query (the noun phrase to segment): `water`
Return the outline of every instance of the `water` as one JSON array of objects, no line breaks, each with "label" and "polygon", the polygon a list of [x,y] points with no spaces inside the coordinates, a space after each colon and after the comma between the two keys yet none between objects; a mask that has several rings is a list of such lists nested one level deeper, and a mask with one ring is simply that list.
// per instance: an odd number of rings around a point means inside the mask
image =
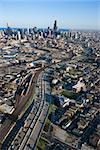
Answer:
[{"label": "water", "polygon": [[[20,28],[10,28],[13,30],[18,30]],[[0,30],[6,30],[8,28],[0,28]],[[20,29],[22,29],[21,27]]]},{"label": "water", "polygon": [[[66,32],[70,30],[68,29],[59,29],[58,31],[62,32]],[[11,28],[12,30],[25,29],[30,29],[28,28]],[[43,30],[44,31],[48,29],[44,28],[38,28],[38,30]],[[8,28],[1,27],[0,30],[6,30]]]}]

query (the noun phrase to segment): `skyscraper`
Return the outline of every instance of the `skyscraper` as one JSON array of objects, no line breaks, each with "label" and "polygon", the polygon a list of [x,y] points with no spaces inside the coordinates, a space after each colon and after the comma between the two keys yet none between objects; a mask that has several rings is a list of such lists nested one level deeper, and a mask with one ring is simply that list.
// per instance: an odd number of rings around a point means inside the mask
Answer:
[{"label": "skyscraper", "polygon": [[57,30],[57,20],[55,20],[53,29],[55,33]]},{"label": "skyscraper", "polygon": [[11,36],[13,34],[12,30],[9,26],[7,22],[7,28],[5,32],[6,35]]},{"label": "skyscraper", "polygon": [[21,34],[19,30],[18,32],[18,39],[20,42],[21,38]]}]

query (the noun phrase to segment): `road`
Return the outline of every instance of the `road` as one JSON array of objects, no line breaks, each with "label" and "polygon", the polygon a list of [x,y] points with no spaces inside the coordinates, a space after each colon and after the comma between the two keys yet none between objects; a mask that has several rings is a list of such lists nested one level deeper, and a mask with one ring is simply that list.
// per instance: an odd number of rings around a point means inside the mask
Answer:
[{"label": "road", "polygon": [[[35,149],[35,148],[41,134],[43,128],[45,124],[46,119],[48,115],[49,107],[49,103],[45,101],[45,92],[47,94],[48,93],[49,95],[48,91],[49,93],[48,89],[48,85],[49,87],[48,82],[44,81],[45,85],[44,83],[45,87],[44,92],[44,97],[42,94],[42,99],[44,99],[44,104],[41,112],[35,125],[34,128],[33,128],[29,138],[28,137],[28,141],[25,143],[25,147],[22,147],[19,149],[24,150],[24,149],[27,150]],[[23,146],[23,143],[22,144]]]},{"label": "road", "polygon": [[[23,96],[19,104],[15,110],[10,118],[6,119],[6,120],[2,126],[0,128],[0,147],[1,149],[2,145],[6,138],[9,134],[11,130],[12,126],[17,118],[21,113],[22,112],[24,111],[25,107],[28,102],[28,101],[32,95],[32,93],[35,89],[36,85],[36,83],[38,79],[39,74],[44,70],[47,69],[52,66],[60,63],[64,61],[65,61],[65,59],[59,62],[48,65],[43,68],[39,69],[32,78],[31,84],[30,85],[29,90],[27,94],[28,95]],[[43,106],[43,110],[45,111],[43,111],[41,116],[43,116],[44,114],[44,118],[41,117],[42,119],[41,123],[44,119],[45,122],[45,115],[44,113],[47,109],[46,107],[46,110]],[[49,91],[48,89],[47,91]],[[45,104],[44,105],[45,107]]]},{"label": "road", "polygon": [[8,134],[12,126],[17,118],[21,113],[24,109],[26,104],[27,104],[28,101],[31,96],[33,91],[34,91],[35,87],[35,82],[36,84],[39,75],[41,71],[42,70],[38,70],[34,76],[33,75],[31,83],[29,89],[29,90],[27,94],[27,97],[26,95],[22,97],[22,98],[19,104],[13,113],[11,117],[12,118],[7,118],[5,122],[4,122],[0,128],[0,149],[2,145],[2,144],[5,139],[5,138]]},{"label": "road", "polygon": [[[45,81],[43,80],[44,76],[43,78],[42,72],[39,76],[38,83],[37,81],[38,86],[38,90],[37,90],[37,87],[36,90],[36,94],[37,92],[37,91],[39,92],[40,97],[38,97],[35,99],[33,107],[30,113],[26,119],[23,125],[23,127],[21,127],[19,131],[13,141],[10,147],[9,146],[9,150],[12,149],[16,150],[18,149],[22,150],[23,149],[29,149],[28,145],[32,145],[30,146],[34,149],[35,146],[38,140],[39,136],[41,132],[46,118],[48,113],[49,108],[49,104],[45,101],[45,92],[49,92],[45,89],[50,85]],[[34,140],[31,139],[33,138]]]}]

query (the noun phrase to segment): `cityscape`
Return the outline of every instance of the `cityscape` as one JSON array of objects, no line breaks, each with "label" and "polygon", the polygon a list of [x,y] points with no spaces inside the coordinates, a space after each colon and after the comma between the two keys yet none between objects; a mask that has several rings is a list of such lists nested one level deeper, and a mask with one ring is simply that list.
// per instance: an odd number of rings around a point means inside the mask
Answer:
[{"label": "cityscape", "polygon": [[[63,28],[56,17],[52,22],[52,26],[43,27],[38,25],[30,27],[14,26],[10,25],[7,19],[8,23],[0,28],[0,150],[100,150],[100,31],[97,27],[85,29],[82,25],[82,28],[72,28],[67,26]],[[55,1],[54,3],[61,3],[61,1]],[[48,2],[53,4],[53,1]]]}]

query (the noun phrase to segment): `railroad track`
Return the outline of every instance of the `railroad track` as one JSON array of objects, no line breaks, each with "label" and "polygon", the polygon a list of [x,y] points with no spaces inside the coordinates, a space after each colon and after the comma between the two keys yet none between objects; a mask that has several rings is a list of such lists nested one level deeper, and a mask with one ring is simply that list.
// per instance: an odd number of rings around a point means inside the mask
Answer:
[{"label": "railroad track", "polygon": [[[41,69],[38,71],[37,72],[34,76],[32,80],[32,81],[28,95],[26,97],[24,96],[21,101],[20,103],[13,113],[10,118],[7,118],[0,128],[0,150],[1,148],[3,143],[8,134],[15,122],[15,119],[20,115],[28,101],[32,94],[32,92],[35,88],[35,84],[37,80],[39,75],[42,70]],[[14,120],[12,119],[15,118]]]},{"label": "railroad track", "polygon": [[21,127],[21,128],[17,134],[10,147],[9,146],[9,150],[12,149],[16,150],[20,149],[20,150],[24,148],[25,145],[29,138],[33,128],[34,128],[35,125],[41,113],[42,109],[44,105],[44,94],[42,90],[42,78],[41,81],[41,86],[40,84],[41,90],[41,97],[36,99],[34,102],[33,108],[32,109],[30,113],[26,119],[24,123],[23,127]]},{"label": "railroad track", "polygon": [[33,77],[29,92],[26,97],[25,95],[23,98],[24,99],[22,99],[17,107],[10,118],[7,118],[0,128],[0,149],[2,148],[2,144],[3,144],[6,138],[9,134],[9,133],[11,130],[11,129],[15,122],[15,119],[16,121],[18,117],[24,109],[24,108],[32,94],[32,92],[35,88],[34,82],[35,84],[37,80],[40,73],[47,68],[51,67],[52,66],[60,63],[64,61],[65,61],[65,59],[59,62],[48,65],[38,70],[34,76],[34,79]]},{"label": "railroad track", "polygon": [[[19,150],[19,149],[21,150],[28,149],[28,150],[32,148],[33,150],[35,147],[37,142],[42,129],[46,118],[48,113],[49,108],[49,104],[45,101],[45,81],[42,81],[42,78],[41,81],[41,98],[36,100],[34,103],[34,105],[30,113],[25,121],[24,125],[19,131],[11,145],[8,150],[14,149],[15,150]],[[38,103],[38,107],[37,105]]]},{"label": "railroad track", "polygon": [[[33,107],[29,115],[25,121],[24,124],[23,128],[22,126],[21,128],[16,136],[14,140],[9,148],[9,150],[12,148],[12,149],[16,150],[20,149],[20,145],[22,145],[22,143],[26,143],[26,142],[29,137],[30,133],[32,129],[33,127],[34,129],[34,126],[37,120],[39,115],[40,115],[40,110],[42,107],[43,103],[41,103],[37,102],[37,109],[35,105]],[[38,111],[39,108],[39,113]]]}]

